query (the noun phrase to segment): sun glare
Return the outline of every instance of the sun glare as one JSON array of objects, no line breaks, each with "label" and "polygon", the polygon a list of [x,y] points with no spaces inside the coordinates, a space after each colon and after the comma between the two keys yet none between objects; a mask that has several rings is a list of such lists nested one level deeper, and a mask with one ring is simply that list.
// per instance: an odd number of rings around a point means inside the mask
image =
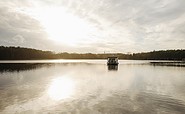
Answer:
[{"label": "sun glare", "polygon": [[89,33],[90,33],[90,27],[87,22],[72,14],[67,12],[64,8],[60,7],[52,7],[50,8],[46,8],[38,9],[35,11],[37,14],[37,18],[41,23],[48,34],[50,39],[59,43],[63,43],[69,45],[75,45],[79,43],[85,39],[83,38],[87,38]]},{"label": "sun glare", "polygon": [[54,79],[51,84],[48,90],[48,95],[49,95],[51,99],[56,100],[60,100],[68,98],[74,93],[75,87],[74,81],[72,79],[65,77],[59,77],[55,79]]}]

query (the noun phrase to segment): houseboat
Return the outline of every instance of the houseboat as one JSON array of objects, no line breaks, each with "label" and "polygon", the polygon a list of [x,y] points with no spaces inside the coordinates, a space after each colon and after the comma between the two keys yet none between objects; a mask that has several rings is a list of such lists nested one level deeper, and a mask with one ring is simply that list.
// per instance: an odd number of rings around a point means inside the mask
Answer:
[{"label": "houseboat", "polygon": [[119,64],[118,61],[118,57],[108,57],[107,61],[107,65],[118,65]]}]

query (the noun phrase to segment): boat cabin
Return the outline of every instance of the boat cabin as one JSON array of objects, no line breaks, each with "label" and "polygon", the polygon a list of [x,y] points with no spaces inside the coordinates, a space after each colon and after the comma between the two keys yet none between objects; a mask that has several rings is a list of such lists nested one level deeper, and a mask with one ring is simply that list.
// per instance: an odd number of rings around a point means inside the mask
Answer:
[{"label": "boat cabin", "polygon": [[118,65],[119,64],[118,61],[118,57],[108,57],[107,61],[107,65]]}]

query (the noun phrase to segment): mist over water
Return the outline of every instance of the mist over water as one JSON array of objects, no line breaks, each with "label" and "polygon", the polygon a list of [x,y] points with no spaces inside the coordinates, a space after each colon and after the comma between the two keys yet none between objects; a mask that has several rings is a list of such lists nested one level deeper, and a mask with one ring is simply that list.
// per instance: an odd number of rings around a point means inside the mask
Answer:
[{"label": "mist over water", "polygon": [[44,60],[46,61],[7,61],[3,63],[0,63],[0,113],[45,113],[84,114],[157,114],[183,114],[185,111],[185,67],[153,65],[148,61],[134,61],[120,60],[118,66],[106,66],[106,60],[56,60],[50,61]]}]

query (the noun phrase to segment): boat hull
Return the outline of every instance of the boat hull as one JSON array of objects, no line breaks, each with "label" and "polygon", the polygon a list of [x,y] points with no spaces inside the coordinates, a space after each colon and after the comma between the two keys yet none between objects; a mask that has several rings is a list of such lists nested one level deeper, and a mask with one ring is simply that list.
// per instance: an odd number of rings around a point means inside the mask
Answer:
[{"label": "boat hull", "polygon": [[107,63],[107,65],[118,65],[120,63]]}]

